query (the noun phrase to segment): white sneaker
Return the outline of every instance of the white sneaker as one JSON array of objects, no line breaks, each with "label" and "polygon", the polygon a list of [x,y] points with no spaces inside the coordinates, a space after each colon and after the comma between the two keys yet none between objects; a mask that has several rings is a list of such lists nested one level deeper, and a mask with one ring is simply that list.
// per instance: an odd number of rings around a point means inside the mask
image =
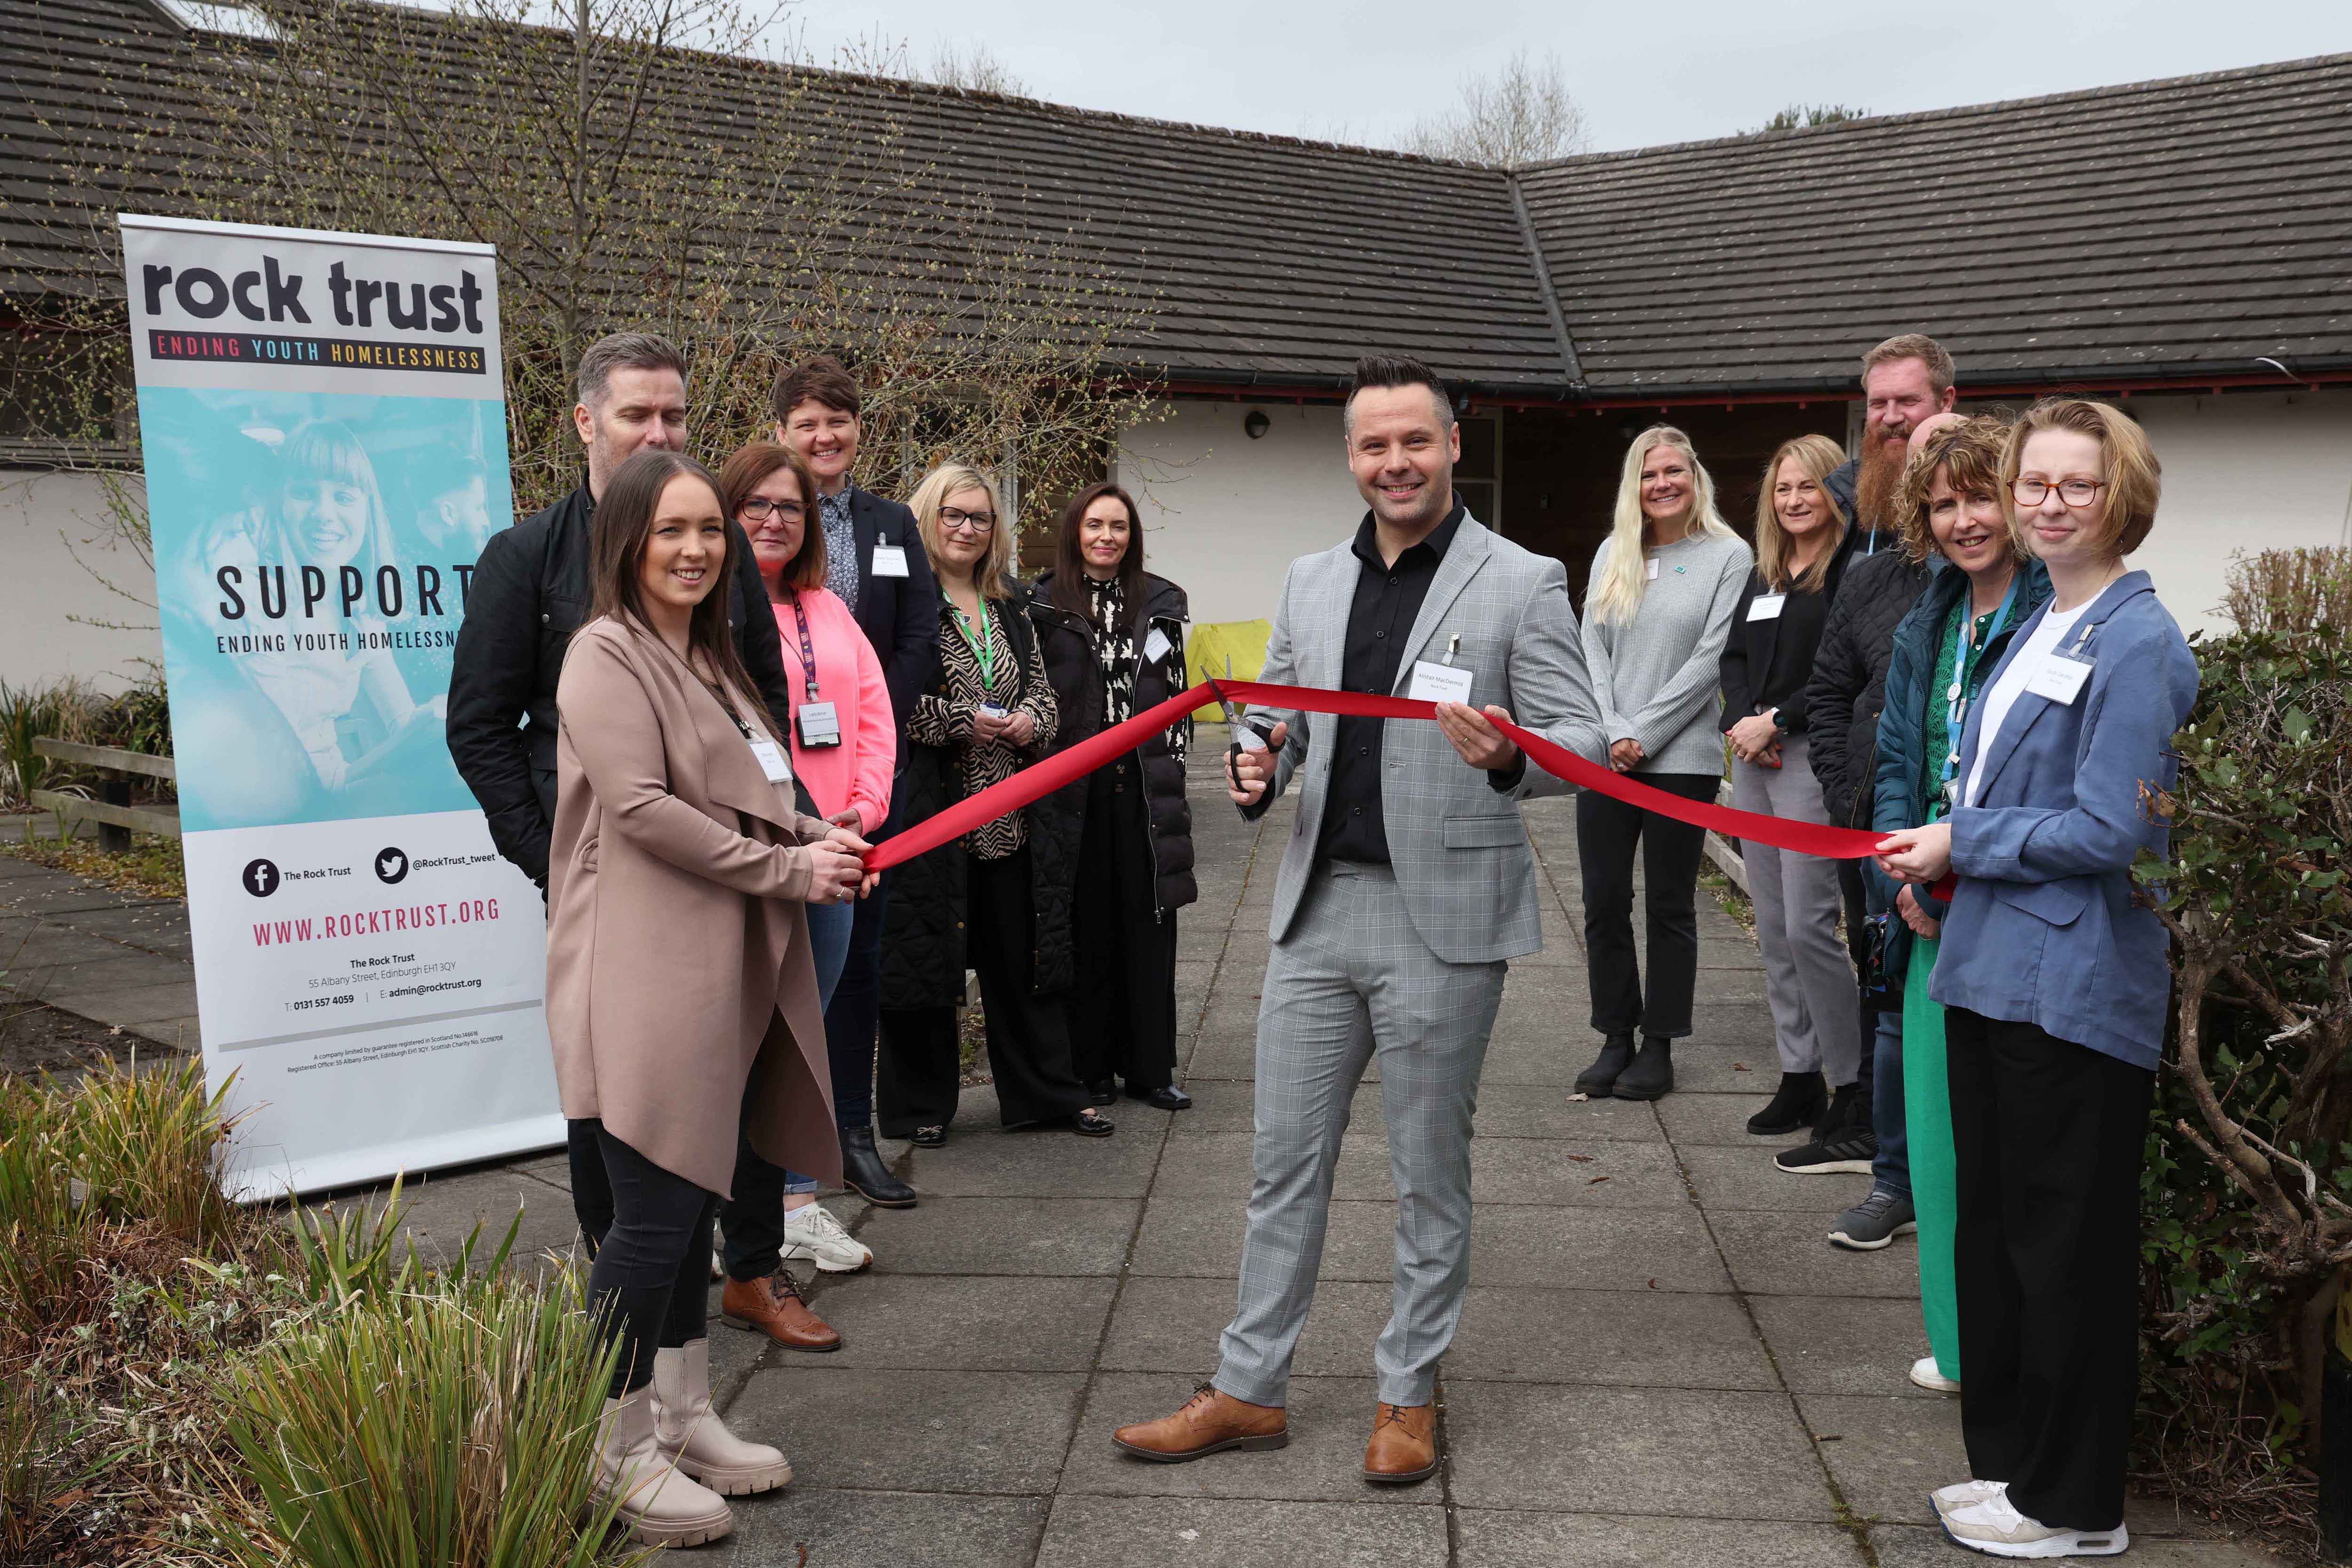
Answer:
[{"label": "white sneaker", "polygon": [[1941,1517],[1946,1532],[1955,1544],[1985,1553],[2012,1558],[2046,1558],[2119,1554],[2128,1547],[2128,1531],[2121,1524],[2109,1531],[2080,1531],[2046,1525],[2023,1515],[2011,1504],[2005,1489],[1979,1502],[1945,1511]]},{"label": "white sneaker", "polygon": [[823,1272],[856,1272],[869,1267],[875,1258],[872,1250],[848,1235],[835,1216],[820,1203],[813,1203],[785,1212],[782,1254],[785,1259],[810,1261]]},{"label": "white sneaker", "polygon": [[1942,1376],[1933,1354],[1917,1359],[1909,1369],[1908,1377],[1915,1385],[1937,1394],[1958,1394],[1962,1387],[1960,1382]]},{"label": "white sneaker", "polygon": [[1940,1515],[1952,1510],[1974,1505],[2003,1492],[2008,1483],[1972,1479],[1938,1489],[1930,1495]]}]

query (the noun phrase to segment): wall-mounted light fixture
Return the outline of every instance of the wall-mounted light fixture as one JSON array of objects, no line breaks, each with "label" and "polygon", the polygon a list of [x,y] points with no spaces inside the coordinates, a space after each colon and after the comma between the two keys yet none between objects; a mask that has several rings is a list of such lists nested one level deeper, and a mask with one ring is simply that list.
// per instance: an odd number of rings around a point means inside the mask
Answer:
[{"label": "wall-mounted light fixture", "polygon": [[1245,416],[1243,426],[1245,435],[1252,439],[1261,438],[1267,434],[1271,424],[1269,416],[1263,410],[1252,409]]}]

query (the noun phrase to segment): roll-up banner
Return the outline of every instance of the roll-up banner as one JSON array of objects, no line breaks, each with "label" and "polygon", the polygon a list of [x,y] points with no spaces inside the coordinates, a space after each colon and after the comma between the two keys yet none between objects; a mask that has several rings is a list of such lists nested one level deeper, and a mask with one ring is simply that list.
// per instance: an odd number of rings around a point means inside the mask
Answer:
[{"label": "roll-up banner", "polygon": [[476,560],[490,531],[511,519],[494,253],[484,246],[121,216],[206,1077],[243,1115],[226,1179],[240,1198],[263,1199],[560,1143],[563,1138],[543,1019],[544,915],[535,887],[500,858],[445,744],[445,713],[454,648]]}]

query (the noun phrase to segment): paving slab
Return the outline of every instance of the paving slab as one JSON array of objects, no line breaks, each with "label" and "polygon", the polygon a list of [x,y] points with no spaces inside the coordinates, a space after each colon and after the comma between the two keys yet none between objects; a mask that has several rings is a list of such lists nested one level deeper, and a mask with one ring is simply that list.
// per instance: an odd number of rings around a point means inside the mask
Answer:
[{"label": "paving slab", "polygon": [[[1119,1123],[1119,1131],[1106,1139],[1080,1138],[1061,1129],[998,1130],[951,1137],[943,1147],[915,1150],[905,1178],[925,1197],[1142,1197],[1150,1187],[1160,1141],[1140,1123],[1149,1111],[1138,1102],[1124,1100],[1104,1111]],[[1131,1106],[1135,1126],[1127,1118]]]},{"label": "paving slab", "polygon": [[[1236,1310],[1237,1289],[1234,1284],[1138,1275],[1129,1277],[1121,1289],[1097,1364],[1105,1371],[1182,1373],[1196,1383],[1213,1373],[1219,1361],[1219,1335]],[[1373,1345],[1391,1315],[1392,1290],[1388,1282],[1320,1280],[1292,1363],[1297,1376],[1368,1376],[1373,1372]]]},{"label": "paving slab", "polygon": [[1768,1391],[1779,1386],[1754,1327],[1734,1299],[1724,1295],[1643,1290],[1615,1291],[1472,1287],[1467,1295],[1459,1331],[1443,1363],[1448,1381],[1471,1380]]},{"label": "paving slab", "polygon": [[1166,1568],[1170,1563],[1214,1564],[1216,1568],[1365,1568],[1369,1565],[1439,1564],[1448,1560],[1445,1514],[1433,1497],[1407,1507],[1378,1502],[1265,1502],[1215,1498],[1153,1499],[1065,1496],[1055,1498],[1036,1568]]},{"label": "paving slab", "polygon": [[1832,1247],[1826,1239],[1830,1222],[1822,1215],[1753,1210],[1708,1212],[1708,1221],[1739,1288],[1751,1295],[1807,1296],[1862,1296],[1916,1299],[1918,1292],[1916,1251],[1907,1240],[1873,1253],[1853,1253]]},{"label": "paving slab", "polygon": [[1961,1435],[1958,1400],[1922,1400],[1895,1396],[1863,1397],[1806,1394],[1798,1396],[1798,1407],[1850,1507],[1866,1518],[1899,1522],[1933,1524],[1936,1518],[1929,1494],[1936,1489],[1970,1476]]},{"label": "paving slab", "polygon": [[1760,1138],[1746,1131],[1745,1121],[1769,1103],[1772,1083],[1758,1083],[1756,1092],[1704,1092],[1683,1086],[1655,1103],[1655,1110],[1669,1138],[1678,1145],[1716,1145],[1763,1151],[1768,1156],[1788,1141],[1780,1138]]},{"label": "paving slab", "polygon": [[[875,1369],[1085,1372],[1093,1364],[1118,1283],[1110,1277],[1058,1278],[898,1276],[871,1272],[856,1276],[826,1276],[811,1298],[813,1307],[845,1337],[844,1347],[828,1357],[829,1365]],[[808,1267],[796,1264],[795,1274],[806,1279]]]},{"label": "paving slab", "polygon": [[[50,1005],[101,1023],[129,1026],[195,1015],[198,1004],[194,978],[176,978],[139,984],[63,990],[40,997]],[[170,964],[168,960],[143,957],[136,973],[142,978],[169,972],[152,967]],[[129,965],[110,963],[98,967],[103,970],[128,969]],[[87,974],[77,977],[77,983],[92,978]]]},{"label": "paving slab", "polygon": [[1791,1137],[1773,1140],[1755,1140],[1757,1148],[1695,1145],[1676,1150],[1702,1206],[1711,1213],[1736,1210],[1770,1210],[1811,1215],[1822,1220],[1823,1235],[1836,1216],[1868,1195],[1873,1179],[1866,1173],[1790,1173],[1780,1170],[1772,1161],[1779,1151],[1801,1145],[1806,1140]]},{"label": "paving slab", "polygon": [[1478,1382],[1448,1377],[1444,1384],[1445,1422],[1453,1453],[1451,1496],[1458,1506],[1745,1520],[1832,1521],[1835,1506],[1811,1446],[1785,1394]]},{"label": "paving slab", "polygon": [[1201,1378],[1163,1374],[1106,1373],[1097,1379],[1061,1480],[1062,1494],[1343,1501],[1408,1507],[1433,1502],[1433,1487],[1391,1488],[1373,1485],[1361,1478],[1364,1452],[1377,1408],[1377,1384],[1373,1377],[1292,1377],[1286,1400],[1292,1440],[1285,1449],[1258,1452],[1232,1451],[1178,1465],[1138,1460],[1114,1448],[1110,1434],[1122,1425],[1157,1418],[1177,1409],[1192,1395]]},{"label": "paving slab", "polygon": [[[1912,1300],[1858,1297],[1752,1297],[1748,1303],[1786,1385],[1794,1393],[1913,1397],[1936,1401],[1952,1397],[1918,1388],[1906,1375],[1911,1363],[1928,1352],[1918,1304]],[[1913,1249],[1907,1237],[1890,1245],[1889,1252]]]},{"label": "paving slab", "polygon": [[1044,1497],[993,1497],[876,1490],[816,1489],[797,1479],[782,1492],[730,1500],[736,1528],[721,1542],[696,1550],[691,1561],[699,1568],[796,1568],[804,1560],[810,1568],[911,1568],[917,1564],[952,1563],[957,1568],[1027,1568],[1034,1560],[1051,1503]]},{"label": "paving slab", "polygon": [[1087,1380],[1076,1373],[862,1369],[831,1365],[832,1357],[809,1356],[756,1370],[726,1414],[730,1430],[752,1441],[776,1444],[791,1457],[799,1486],[1035,1495],[1054,1489]]},{"label": "paving slab", "polygon": [[1834,1525],[1463,1509],[1457,1510],[1458,1563],[1469,1568],[1865,1568],[1854,1537]]},{"label": "paving slab", "polygon": [[1119,1270],[1140,1205],[1133,1200],[943,1197],[926,1199],[913,1209],[877,1211],[859,1237],[876,1251],[877,1271],[905,1274],[1108,1275]]}]

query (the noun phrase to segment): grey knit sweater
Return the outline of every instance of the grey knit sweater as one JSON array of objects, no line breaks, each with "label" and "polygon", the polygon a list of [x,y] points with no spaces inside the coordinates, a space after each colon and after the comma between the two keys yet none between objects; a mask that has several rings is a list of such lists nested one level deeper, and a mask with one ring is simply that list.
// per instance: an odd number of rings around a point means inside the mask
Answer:
[{"label": "grey knit sweater", "polygon": [[[1657,576],[1645,581],[1642,605],[1627,624],[1601,623],[1592,616],[1589,594],[1581,634],[1588,667],[1609,740],[1635,739],[1646,753],[1636,773],[1721,773],[1724,744],[1719,727],[1719,664],[1736,605],[1754,562],[1748,543],[1735,536],[1696,534],[1646,553],[1657,565]],[[1591,581],[1598,584],[1610,548],[1605,542],[1595,557]]]}]

